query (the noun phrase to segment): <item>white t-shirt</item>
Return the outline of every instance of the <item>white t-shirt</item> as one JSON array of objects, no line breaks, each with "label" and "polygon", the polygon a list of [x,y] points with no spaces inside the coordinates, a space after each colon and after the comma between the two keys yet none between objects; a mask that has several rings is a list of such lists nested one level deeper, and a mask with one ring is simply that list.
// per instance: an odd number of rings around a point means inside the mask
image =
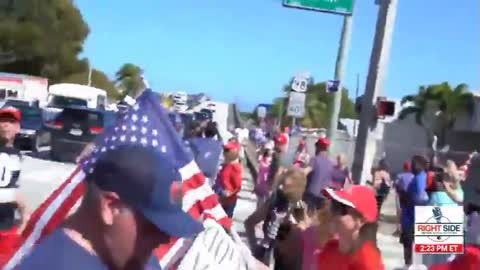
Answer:
[{"label": "white t-shirt", "polygon": [[235,132],[237,136],[238,141],[242,144],[249,138],[249,133],[248,129],[244,128],[237,128],[236,127]]},{"label": "white t-shirt", "polygon": [[15,225],[15,212],[17,208],[16,204],[14,202],[16,201],[20,171],[21,154],[18,150],[12,147],[5,147],[3,145],[0,149],[0,228],[9,228]]},{"label": "white t-shirt", "polygon": [[265,144],[264,148],[269,150],[273,150],[275,145],[274,141],[270,139],[271,140],[268,140]]},{"label": "white t-shirt", "polygon": [[20,173],[21,154],[17,149],[9,147],[0,147],[0,188],[16,188]]}]

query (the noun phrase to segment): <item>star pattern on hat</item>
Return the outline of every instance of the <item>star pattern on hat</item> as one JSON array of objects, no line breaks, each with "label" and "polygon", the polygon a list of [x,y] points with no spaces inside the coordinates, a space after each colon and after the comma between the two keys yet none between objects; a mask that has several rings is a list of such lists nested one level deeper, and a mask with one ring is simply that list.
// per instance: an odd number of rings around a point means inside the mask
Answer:
[{"label": "star pattern on hat", "polygon": [[120,116],[116,126],[108,129],[101,135],[103,138],[95,146],[90,157],[86,159],[82,162],[82,167],[84,171],[89,173],[93,172],[94,165],[99,156],[111,149],[115,149],[117,146],[131,144],[135,144],[143,146],[156,148],[164,154],[168,154],[169,148],[168,146],[160,142],[166,141],[163,138],[165,135],[163,131],[158,129],[160,123],[150,120],[152,119],[147,110],[137,103],[132,107],[129,108],[124,115]]}]

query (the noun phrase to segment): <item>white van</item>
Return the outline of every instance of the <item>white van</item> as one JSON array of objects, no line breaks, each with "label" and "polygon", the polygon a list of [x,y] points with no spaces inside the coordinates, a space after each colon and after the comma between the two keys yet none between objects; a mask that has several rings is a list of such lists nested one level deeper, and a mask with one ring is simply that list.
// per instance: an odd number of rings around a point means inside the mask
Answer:
[{"label": "white van", "polygon": [[48,107],[63,107],[71,105],[84,106],[88,108],[97,109],[105,109],[107,106],[107,95],[105,90],[104,90],[89,86],[77,84],[62,83],[49,86],[48,101]]},{"label": "white van", "polygon": [[5,101],[9,99],[13,99],[22,100],[27,102],[31,102],[38,101],[40,106],[42,107],[47,104],[48,86],[48,80],[45,78],[19,74],[5,73],[0,73],[0,101]]}]

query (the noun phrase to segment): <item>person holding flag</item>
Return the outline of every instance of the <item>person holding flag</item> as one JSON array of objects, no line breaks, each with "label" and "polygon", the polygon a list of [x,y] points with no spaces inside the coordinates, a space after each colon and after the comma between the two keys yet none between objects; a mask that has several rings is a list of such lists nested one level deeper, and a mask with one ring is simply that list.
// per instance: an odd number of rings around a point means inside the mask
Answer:
[{"label": "person holding flag", "polygon": [[[34,250],[15,268],[19,270],[29,269],[161,269],[158,263],[152,256],[152,251],[160,245],[170,242],[170,236],[181,237],[191,237],[203,230],[202,226],[176,204],[178,198],[172,198],[170,191],[176,180],[180,178],[174,164],[157,149],[135,145],[121,145],[86,161],[93,162],[93,158],[98,158],[86,176],[85,194],[79,209],[67,220],[62,228],[57,229],[36,246]],[[50,260],[44,258],[56,258]]]},{"label": "person holding flag", "polygon": [[[7,270],[15,270],[24,257],[28,255],[24,265],[28,266],[28,261],[37,262],[35,253],[45,254],[59,241],[66,243],[81,256],[87,254],[85,258],[98,267],[98,261],[115,267],[132,264],[141,265],[148,257],[150,246],[157,245],[153,253],[155,257],[154,261],[163,269],[171,269],[176,266],[192,244],[189,237],[202,228],[177,211],[176,198],[164,190],[170,190],[169,183],[175,180],[183,182],[172,194],[181,194],[181,209],[194,219],[203,222],[211,219],[230,231],[231,221],[219,203],[218,198],[209,185],[172,125],[165,110],[161,106],[152,90],[145,90],[118,123],[97,137],[92,154],[87,158],[83,159],[72,173],[33,213],[22,235],[23,243],[2,269]],[[89,213],[97,217],[89,223],[79,214],[74,215],[61,230],[59,228],[72,208],[83,195],[92,194],[93,213]],[[120,164],[110,160],[112,151],[120,151],[125,145],[155,150],[121,150],[130,155]],[[152,239],[147,240],[140,236],[132,234],[116,240],[114,235],[130,234],[126,229],[127,225],[134,226],[138,230],[146,230]],[[95,233],[97,237],[90,235],[91,229],[87,225],[101,224],[101,229]],[[114,169],[100,169],[100,161]],[[176,221],[175,228],[167,224],[171,218]],[[74,269],[75,260],[65,269]],[[120,159],[120,152],[113,152],[116,159]],[[146,241],[147,245],[138,246],[138,241]],[[152,168],[145,168],[141,163],[150,164]],[[55,252],[54,259],[63,260]],[[135,165],[134,172],[126,172]],[[160,222],[158,218],[161,214],[164,221]],[[145,200],[146,194],[150,194],[149,200]],[[116,181],[105,179],[112,176]],[[149,182],[135,183],[140,180]],[[152,193],[161,192],[161,196]],[[151,193],[143,193],[146,189]],[[120,169],[120,174],[114,171]]]}]

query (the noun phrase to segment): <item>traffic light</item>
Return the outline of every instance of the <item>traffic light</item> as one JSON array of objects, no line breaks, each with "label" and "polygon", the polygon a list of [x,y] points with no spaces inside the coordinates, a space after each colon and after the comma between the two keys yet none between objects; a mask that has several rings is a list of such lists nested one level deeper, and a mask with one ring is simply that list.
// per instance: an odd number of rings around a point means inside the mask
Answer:
[{"label": "traffic light", "polygon": [[[385,97],[378,97],[375,109],[376,109],[376,114],[377,118],[382,119],[383,119],[387,116],[394,116],[395,114],[395,103],[396,102],[387,100]],[[362,112],[363,95],[358,97],[357,97],[355,101],[355,110],[358,115]]]},{"label": "traffic light", "polygon": [[386,98],[384,97],[379,97],[377,101],[377,114],[378,118],[382,119],[386,117],[387,116],[394,116],[395,112],[395,102],[393,101],[386,100]]},{"label": "traffic light", "polygon": [[360,114],[362,110],[362,101],[363,95],[358,97],[357,97],[355,101],[355,110],[357,114]]}]

